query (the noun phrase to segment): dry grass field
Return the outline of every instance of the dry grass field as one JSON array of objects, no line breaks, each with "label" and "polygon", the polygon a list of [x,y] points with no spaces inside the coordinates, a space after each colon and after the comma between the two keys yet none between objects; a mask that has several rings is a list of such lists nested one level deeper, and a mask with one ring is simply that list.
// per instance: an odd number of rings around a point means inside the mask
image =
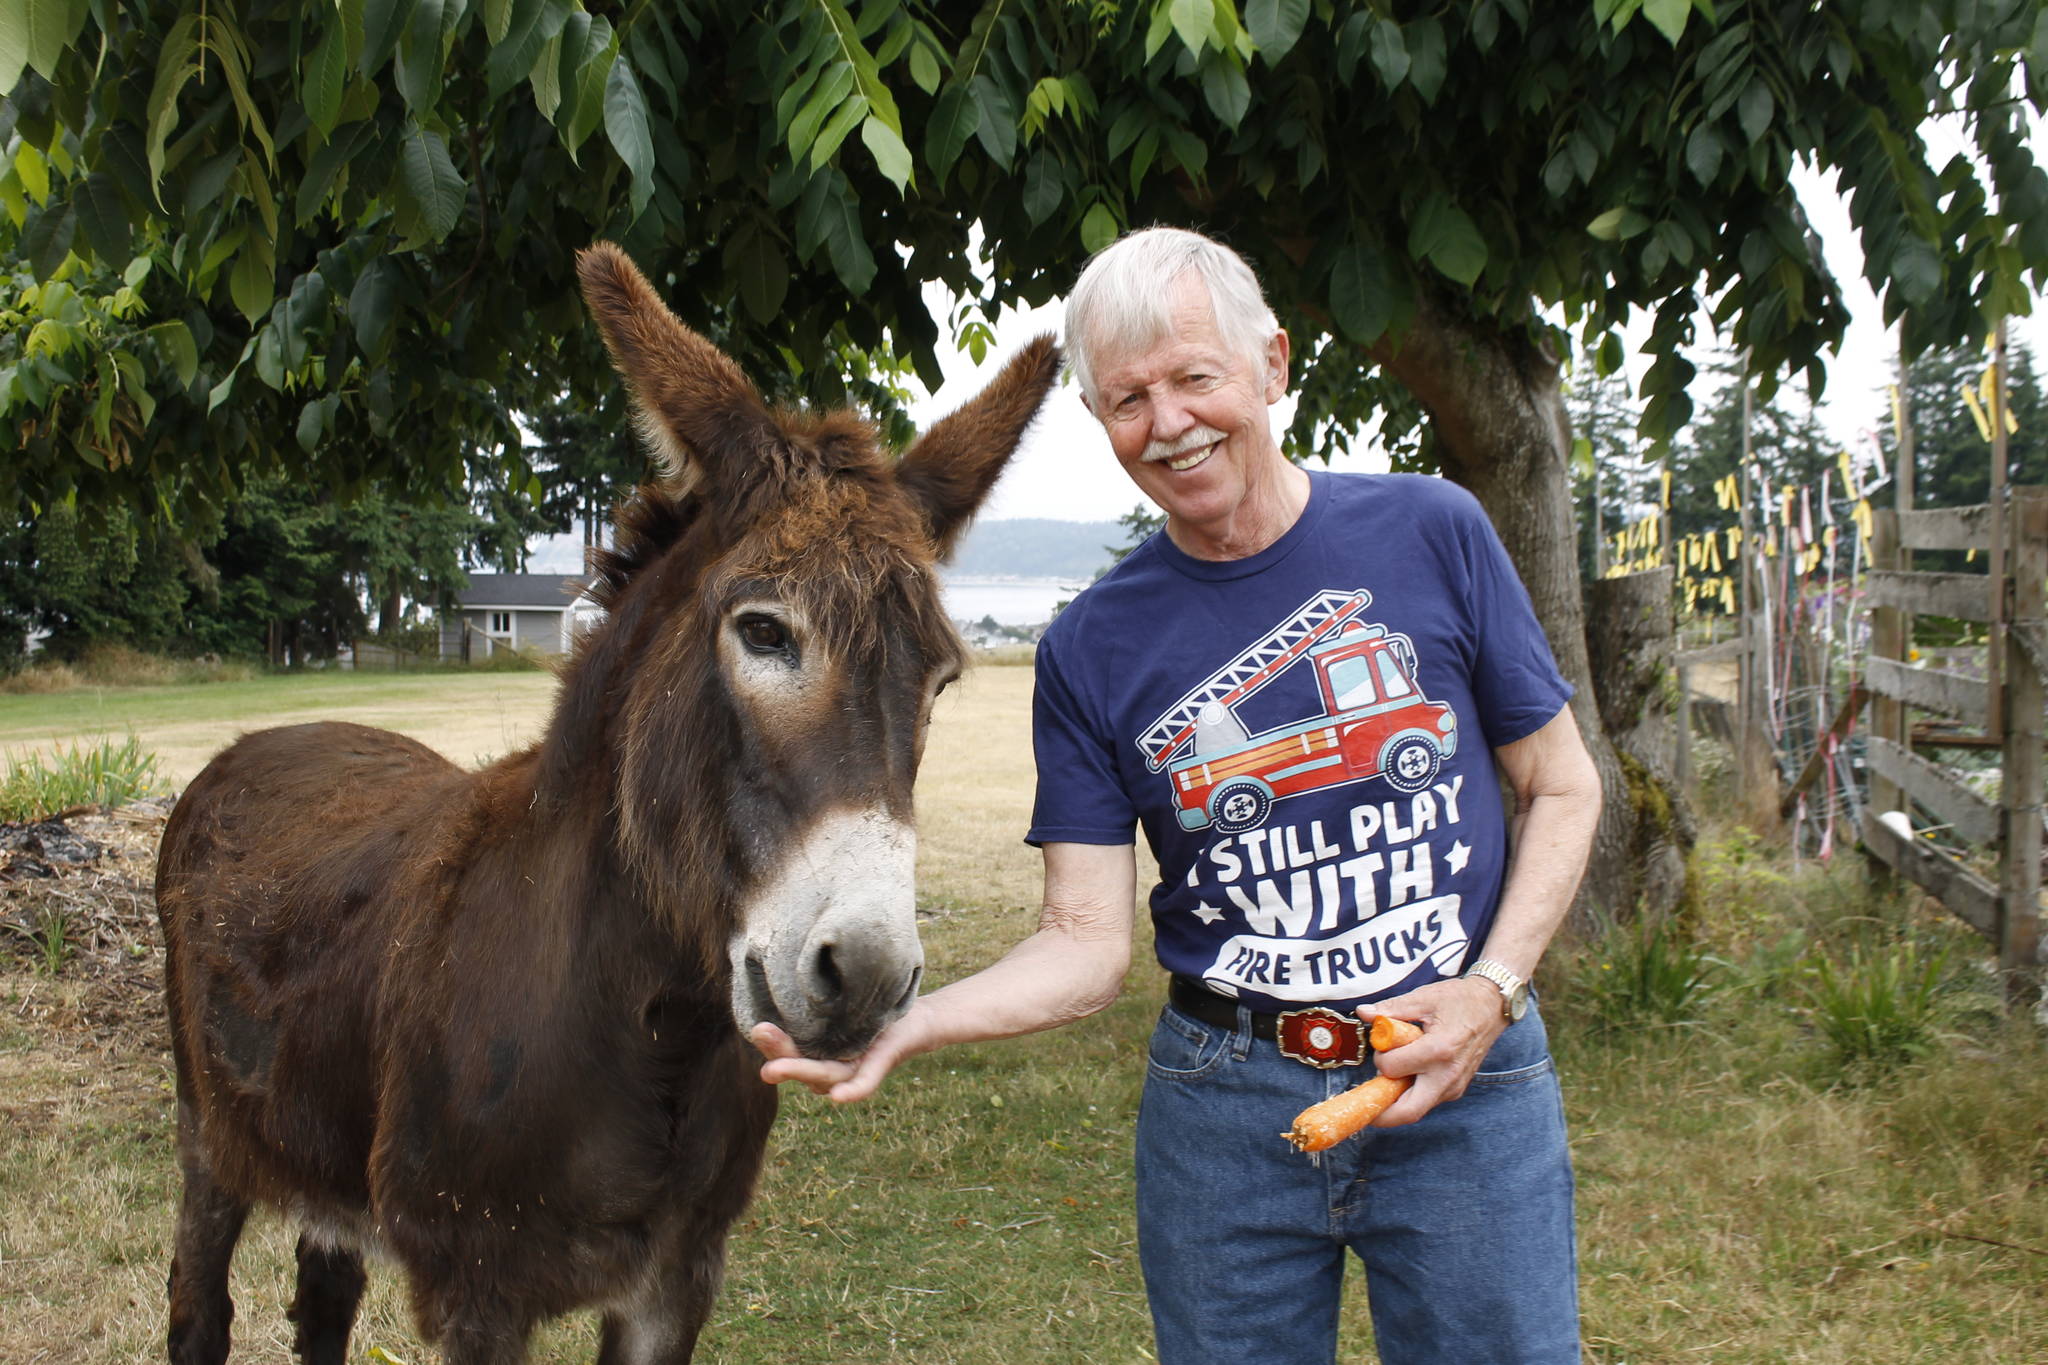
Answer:
[{"label": "dry grass field", "polygon": [[[1579,1165],[1587,1361],[1605,1365],[1778,1362],[2048,1365],[2048,1054],[2036,1033],[1987,1013],[1973,944],[1917,906],[1869,893],[1851,860],[1793,871],[1757,841],[1724,831],[1703,848],[1701,950],[1712,958],[1709,985],[1668,1021],[1633,1012],[1610,943],[1559,951],[1545,982]],[[837,1110],[803,1094],[786,1096],[760,1197],[735,1234],[726,1291],[698,1359],[723,1365],[1106,1363],[1151,1359],[1131,1229],[1128,1145],[1159,974],[1140,964],[1121,1003],[1099,1018],[1056,1033],[918,1059],[870,1103]],[[174,1192],[168,1063],[157,1001],[160,959],[148,894],[158,816],[135,810],[73,823],[109,851],[91,868],[53,880],[0,885],[0,921],[32,927],[53,906],[70,916],[58,971],[20,929],[0,936],[0,1360],[10,1365],[81,1365],[161,1359],[163,1281]],[[940,700],[920,788],[922,906],[933,980],[950,980],[997,955],[1034,922],[1037,856],[1020,842],[1031,800],[1027,668],[982,667]],[[545,723],[547,678],[440,675],[411,686],[272,679],[77,699],[0,697],[0,748],[130,729],[165,754],[202,756],[243,728],[322,713],[396,723],[461,759],[505,751]],[[1944,964],[1939,1026],[1925,1057],[1857,1072],[1829,1057],[1813,991],[1814,962],[1842,959],[1850,944],[1884,944]],[[238,1361],[288,1360],[291,1230],[273,1215],[253,1219],[236,1266]],[[375,1267],[353,1358],[426,1365],[391,1267]],[[534,1344],[537,1361],[589,1360],[592,1325],[578,1317],[550,1327]],[[1341,1360],[1373,1360],[1361,1296],[1352,1296]],[[198,761],[174,757],[166,765],[182,781]]]}]

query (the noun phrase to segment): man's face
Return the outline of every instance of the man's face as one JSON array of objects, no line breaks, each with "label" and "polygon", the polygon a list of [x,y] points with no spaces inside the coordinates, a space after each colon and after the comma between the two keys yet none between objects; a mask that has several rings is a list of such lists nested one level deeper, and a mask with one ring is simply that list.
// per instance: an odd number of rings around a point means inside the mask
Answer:
[{"label": "man's face", "polygon": [[1287,465],[1272,435],[1266,408],[1284,394],[1287,374],[1287,338],[1283,330],[1269,342],[1261,365],[1228,343],[1218,331],[1206,287],[1194,276],[1183,276],[1174,286],[1169,334],[1148,350],[1136,354],[1107,351],[1096,360],[1093,394],[1085,396],[1092,413],[1103,423],[1118,460],[1135,483],[1182,529],[1196,531],[1228,525],[1251,488]]}]

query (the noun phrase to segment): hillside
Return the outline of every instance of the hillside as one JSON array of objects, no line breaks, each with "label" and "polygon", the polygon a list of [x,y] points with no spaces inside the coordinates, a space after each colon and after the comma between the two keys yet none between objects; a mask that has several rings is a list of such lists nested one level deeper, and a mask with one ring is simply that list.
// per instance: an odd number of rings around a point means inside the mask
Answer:
[{"label": "hillside", "polygon": [[946,571],[949,577],[993,577],[1056,578],[1087,582],[1109,566],[1112,557],[1107,547],[1121,544],[1129,534],[1115,521],[1079,522],[1045,519],[1010,519],[977,522],[970,528]]}]

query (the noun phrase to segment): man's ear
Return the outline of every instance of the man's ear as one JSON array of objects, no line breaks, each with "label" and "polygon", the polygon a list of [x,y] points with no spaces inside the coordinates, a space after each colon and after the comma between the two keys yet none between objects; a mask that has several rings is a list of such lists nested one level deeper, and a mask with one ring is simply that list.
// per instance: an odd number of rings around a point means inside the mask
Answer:
[{"label": "man's ear", "polygon": [[1266,354],[1267,368],[1266,400],[1269,405],[1276,403],[1285,395],[1287,389],[1291,351],[1290,337],[1285,328],[1280,328],[1268,342]]}]

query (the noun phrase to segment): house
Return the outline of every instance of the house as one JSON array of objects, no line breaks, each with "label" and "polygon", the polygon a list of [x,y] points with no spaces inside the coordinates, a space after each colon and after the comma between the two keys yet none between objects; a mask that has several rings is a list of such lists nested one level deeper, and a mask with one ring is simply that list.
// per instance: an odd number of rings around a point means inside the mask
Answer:
[{"label": "house", "polygon": [[588,596],[582,579],[558,574],[504,574],[472,573],[467,587],[458,591],[442,613],[439,652],[442,658],[480,659],[500,649],[550,655],[566,653],[578,634],[588,630],[604,614]]}]

